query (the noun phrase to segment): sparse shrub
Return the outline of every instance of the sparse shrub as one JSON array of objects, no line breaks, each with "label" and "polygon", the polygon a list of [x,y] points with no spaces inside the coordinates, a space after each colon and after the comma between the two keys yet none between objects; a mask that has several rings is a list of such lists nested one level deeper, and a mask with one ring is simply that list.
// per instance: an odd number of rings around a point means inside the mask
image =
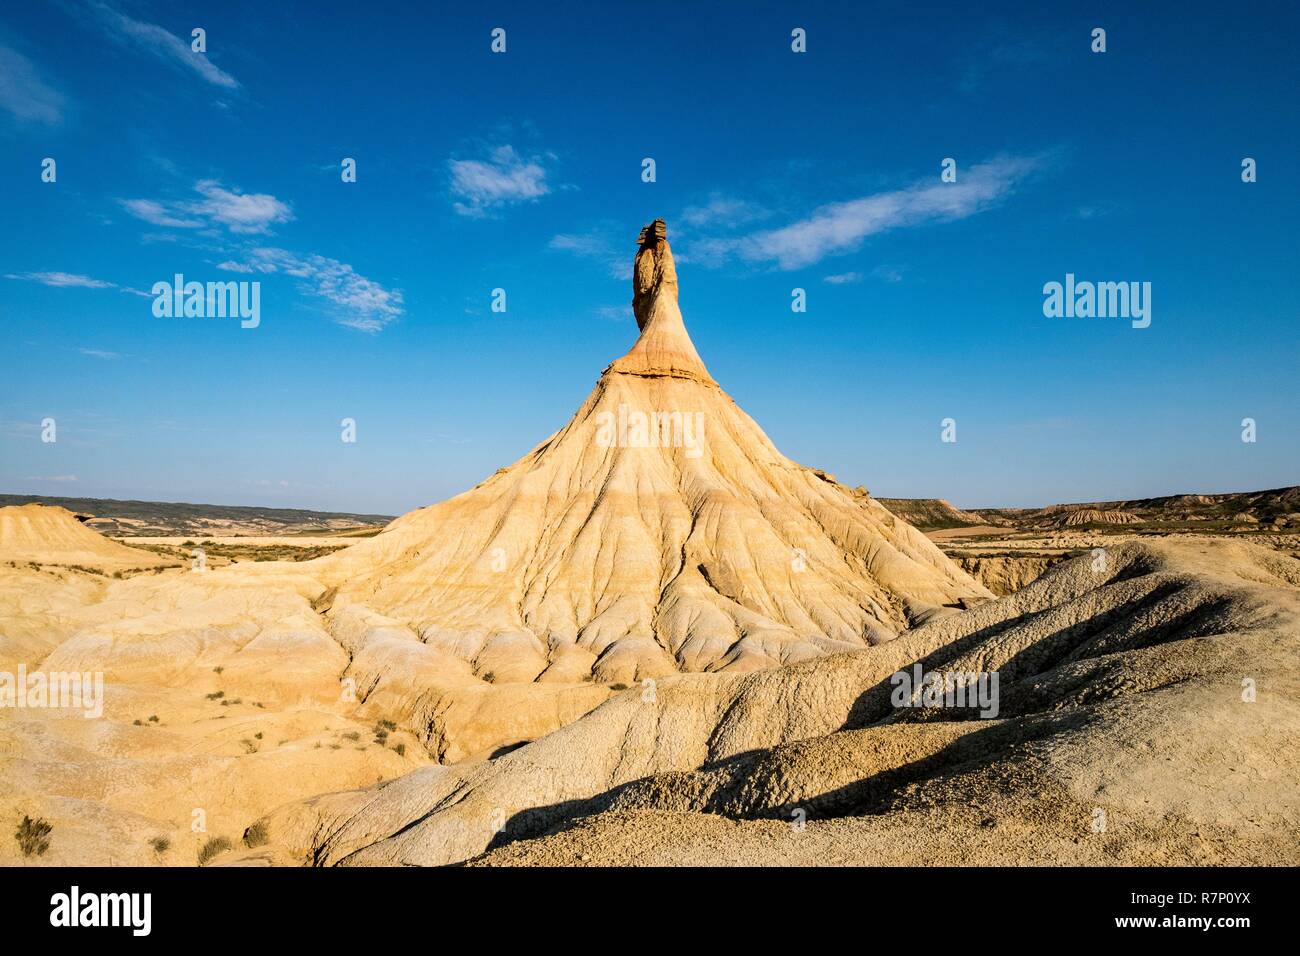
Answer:
[{"label": "sparse shrub", "polygon": [[156,715],[151,715],[147,720],[151,723],[158,723],[160,718]]},{"label": "sparse shrub", "polygon": [[135,719],[133,722],[134,727],[135,726],[143,726],[143,722],[139,719]]},{"label": "sparse shrub", "polygon": [[629,684],[618,682],[611,685],[611,690],[616,691],[620,691],[629,689]]},{"label": "sparse shrub", "polygon": [[333,750],[338,750],[342,749],[340,745],[336,743],[332,743],[328,746]]},{"label": "sparse shrub", "polygon": [[258,821],[246,829],[243,836],[243,841],[248,848],[255,848],[266,844],[269,838],[267,832],[266,826],[262,821]]},{"label": "sparse shrub", "polygon": [[397,753],[398,757],[404,757],[406,753],[406,744],[402,742],[398,742],[392,749]]},{"label": "sparse shrub", "polygon": [[382,719],[377,722],[377,730],[394,731],[397,729],[396,723],[387,719]]},{"label": "sparse shrub", "polygon": [[252,740],[246,738],[241,740],[241,743],[245,749],[245,753],[252,754],[258,752],[258,748],[255,742]]},{"label": "sparse shrub", "polygon": [[213,668],[213,672],[219,675],[223,673],[225,667],[221,666],[216,666]]},{"label": "sparse shrub", "polygon": [[149,844],[156,853],[161,855],[167,851],[170,847],[170,840],[164,836],[160,836],[150,839]]},{"label": "sparse shrub", "polygon": [[233,845],[229,839],[223,836],[217,836],[209,839],[198,852],[198,865],[203,866],[220,854],[232,849]]},{"label": "sparse shrub", "polygon": [[47,821],[41,818],[33,819],[25,814],[15,833],[15,837],[24,856],[42,856],[49,848],[49,835],[52,831],[52,825]]},{"label": "sparse shrub", "polygon": [[360,733],[355,731],[350,731],[342,734],[343,738],[354,742],[360,740]]},{"label": "sparse shrub", "polygon": [[258,732],[254,734],[255,739],[259,740],[263,739],[263,732]]},{"label": "sparse shrub", "polygon": [[205,695],[206,699],[211,700],[218,700],[225,697],[225,691],[219,690]]}]

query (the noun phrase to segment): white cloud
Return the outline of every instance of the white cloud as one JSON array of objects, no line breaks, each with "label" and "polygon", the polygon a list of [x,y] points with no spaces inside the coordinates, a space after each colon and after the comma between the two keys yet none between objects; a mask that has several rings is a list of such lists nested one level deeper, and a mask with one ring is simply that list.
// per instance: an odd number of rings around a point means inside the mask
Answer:
[{"label": "white cloud", "polygon": [[449,160],[448,165],[451,175],[451,193],[456,200],[452,205],[459,214],[478,218],[499,206],[537,199],[550,193],[551,189],[546,180],[547,174],[540,157],[533,157],[526,160],[509,144],[493,150],[488,160]]},{"label": "white cloud", "polygon": [[702,227],[720,224],[731,226],[740,225],[764,218],[769,215],[768,211],[750,202],[714,193],[705,205],[687,207],[681,213],[679,218],[690,226]]},{"label": "white cloud", "polygon": [[618,248],[610,237],[614,227],[600,227],[581,233],[557,234],[548,243],[548,248],[571,253],[582,258],[594,260],[602,265],[612,278],[630,281],[635,251],[635,246],[630,242]]},{"label": "white cloud", "polygon": [[91,6],[99,15],[101,20],[115,39],[128,42],[158,57],[170,65],[186,68],[194,72],[208,83],[227,89],[237,89],[240,84],[229,74],[215,66],[205,53],[192,52],[190,39],[178,37],[162,27],[126,16],[104,3],[92,2]]},{"label": "white cloud", "polygon": [[6,274],[5,278],[24,281],[32,281],[52,287],[68,287],[98,289],[115,289],[125,293],[149,297],[149,294],[133,288],[106,281],[95,279],[84,275],[55,271],[49,272],[35,272],[12,274]]},{"label": "white cloud", "polygon": [[172,214],[164,204],[153,200],[143,199],[121,200],[121,205],[135,217],[155,225],[177,228],[199,228],[204,225],[201,221],[193,219],[186,219]]},{"label": "white cloud", "polygon": [[832,284],[851,284],[861,282],[863,277],[861,273],[854,271],[838,274],[828,275],[824,277],[823,281]]},{"label": "white cloud", "polygon": [[6,278],[17,280],[34,281],[48,286],[59,287],[77,287],[97,289],[112,288],[116,287],[114,283],[94,279],[83,275],[56,271],[52,272],[34,272],[15,274],[6,274]]},{"label": "white cloud", "polygon": [[80,348],[79,352],[84,355],[95,358],[105,360],[116,360],[123,356],[119,353],[95,349]]},{"label": "white cloud", "polygon": [[271,225],[289,221],[294,217],[288,205],[268,194],[246,194],[225,189],[217,181],[205,180],[196,184],[196,190],[205,198],[189,207],[196,213],[224,226],[234,233],[266,233]]},{"label": "white cloud", "polygon": [[1000,158],[961,170],[957,183],[924,182],[907,188],[817,207],[808,217],[784,227],[735,237],[702,239],[691,246],[692,257],[713,266],[733,257],[752,262],[774,262],[780,269],[791,270],[814,264],[823,258],[855,250],[866,237],[896,228],[963,219],[982,211],[1002,200],[1023,180],[1042,165],[1037,158]]},{"label": "white cloud", "polygon": [[302,286],[308,294],[324,299],[343,313],[335,318],[339,324],[369,332],[378,332],[405,312],[401,290],[389,289],[355,272],[351,265],[320,255],[300,256],[287,250],[276,248],[258,248],[251,251],[248,263],[224,262],[217,267],[236,272],[269,274],[280,273],[303,280]]},{"label": "white cloud", "polygon": [[78,478],[74,475],[55,475],[53,476],[28,476],[23,480],[41,482],[77,482]]},{"label": "white cloud", "polygon": [[53,125],[61,121],[64,98],[44,82],[32,62],[17,51],[0,44],[0,106],[12,113],[19,120]]},{"label": "white cloud", "polygon": [[174,228],[223,227],[234,234],[268,234],[271,226],[292,220],[294,216],[288,204],[269,194],[248,194],[226,188],[214,180],[201,180],[195,184],[195,191],[203,198],[188,201],[168,202],[146,199],[119,200],[124,209],[137,218],[155,225]]}]

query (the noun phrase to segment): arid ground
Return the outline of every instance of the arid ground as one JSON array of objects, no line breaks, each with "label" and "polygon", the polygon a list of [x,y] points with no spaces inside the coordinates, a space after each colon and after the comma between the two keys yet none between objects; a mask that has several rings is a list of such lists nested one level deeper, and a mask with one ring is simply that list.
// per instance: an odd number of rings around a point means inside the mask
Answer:
[{"label": "arid ground", "polygon": [[[380,525],[375,515],[280,518],[124,513],[105,501],[88,513],[39,502],[0,507],[0,692],[0,821],[25,838],[0,840],[2,864],[534,865],[539,864],[1295,864],[1299,861],[1300,489],[966,512],[939,501],[882,500],[786,458],[711,376],[685,332],[672,256],[660,221],[643,230],[635,265],[636,344],[606,368],[571,422],[466,493]],[[82,695],[55,708],[47,689],[76,674]]]}]

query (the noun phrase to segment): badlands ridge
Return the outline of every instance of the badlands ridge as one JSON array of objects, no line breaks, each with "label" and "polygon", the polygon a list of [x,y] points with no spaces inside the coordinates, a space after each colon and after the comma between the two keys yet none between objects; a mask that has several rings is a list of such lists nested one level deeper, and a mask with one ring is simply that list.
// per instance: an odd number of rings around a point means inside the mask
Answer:
[{"label": "badlands ridge", "polygon": [[[1033,582],[998,597],[872,496],[786,459],[711,377],[685,331],[667,232],[659,220],[642,230],[633,274],[637,343],[606,369],[573,419],[518,461],[460,496],[399,518],[379,534],[312,561],[242,563],[202,570],[103,538],[62,509],[31,505],[0,509],[0,672],[103,673],[102,718],[35,706],[0,710],[0,818],[42,817],[53,826],[47,853],[24,859],[12,840],[0,846],[0,861],[192,865],[214,836],[234,844],[212,862],[283,865],[682,863],[1297,863],[1296,733],[1300,726],[1300,560],[1263,545],[1197,536],[1124,542],[1057,561]],[[892,675],[922,670],[998,675],[996,714],[969,707],[898,707]]]}]

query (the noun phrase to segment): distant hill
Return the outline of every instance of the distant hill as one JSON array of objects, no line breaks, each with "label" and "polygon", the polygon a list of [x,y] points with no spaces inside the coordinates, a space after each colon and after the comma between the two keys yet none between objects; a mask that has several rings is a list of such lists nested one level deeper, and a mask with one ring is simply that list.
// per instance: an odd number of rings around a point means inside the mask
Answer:
[{"label": "distant hill", "polygon": [[1001,517],[990,520],[982,513],[970,512],[958,509],[945,499],[876,498],[887,510],[923,531],[976,526],[989,524],[1008,525],[1012,522]]},{"label": "distant hill", "polygon": [[288,535],[331,534],[353,529],[382,527],[392,520],[392,516],[223,505],[0,494],[0,507],[32,503],[65,508],[95,530],[109,536],[169,536],[188,535],[210,537],[257,535]]},{"label": "distant hill", "polygon": [[982,509],[970,513],[988,518],[1008,521],[1020,528],[1040,528],[1091,525],[1121,524],[1159,529],[1190,527],[1208,530],[1248,527],[1300,529],[1300,485],[1280,489],[1207,495],[1185,494],[1153,498],[1052,505],[1042,509]]},{"label": "distant hill", "polygon": [[1242,529],[1248,527],[1300,530],[1300,485],[1271,490],[1206,495],[1185,494],[1153,498],[1050,505],[1043,508],[1003,508],[959,509],[944,499],[877,498],[888,510],[924,531],[987,525],[1032,529],[1120,525],[1132,528],[1143,526],[1157,530],[1196,528],[1204,530]]}]

